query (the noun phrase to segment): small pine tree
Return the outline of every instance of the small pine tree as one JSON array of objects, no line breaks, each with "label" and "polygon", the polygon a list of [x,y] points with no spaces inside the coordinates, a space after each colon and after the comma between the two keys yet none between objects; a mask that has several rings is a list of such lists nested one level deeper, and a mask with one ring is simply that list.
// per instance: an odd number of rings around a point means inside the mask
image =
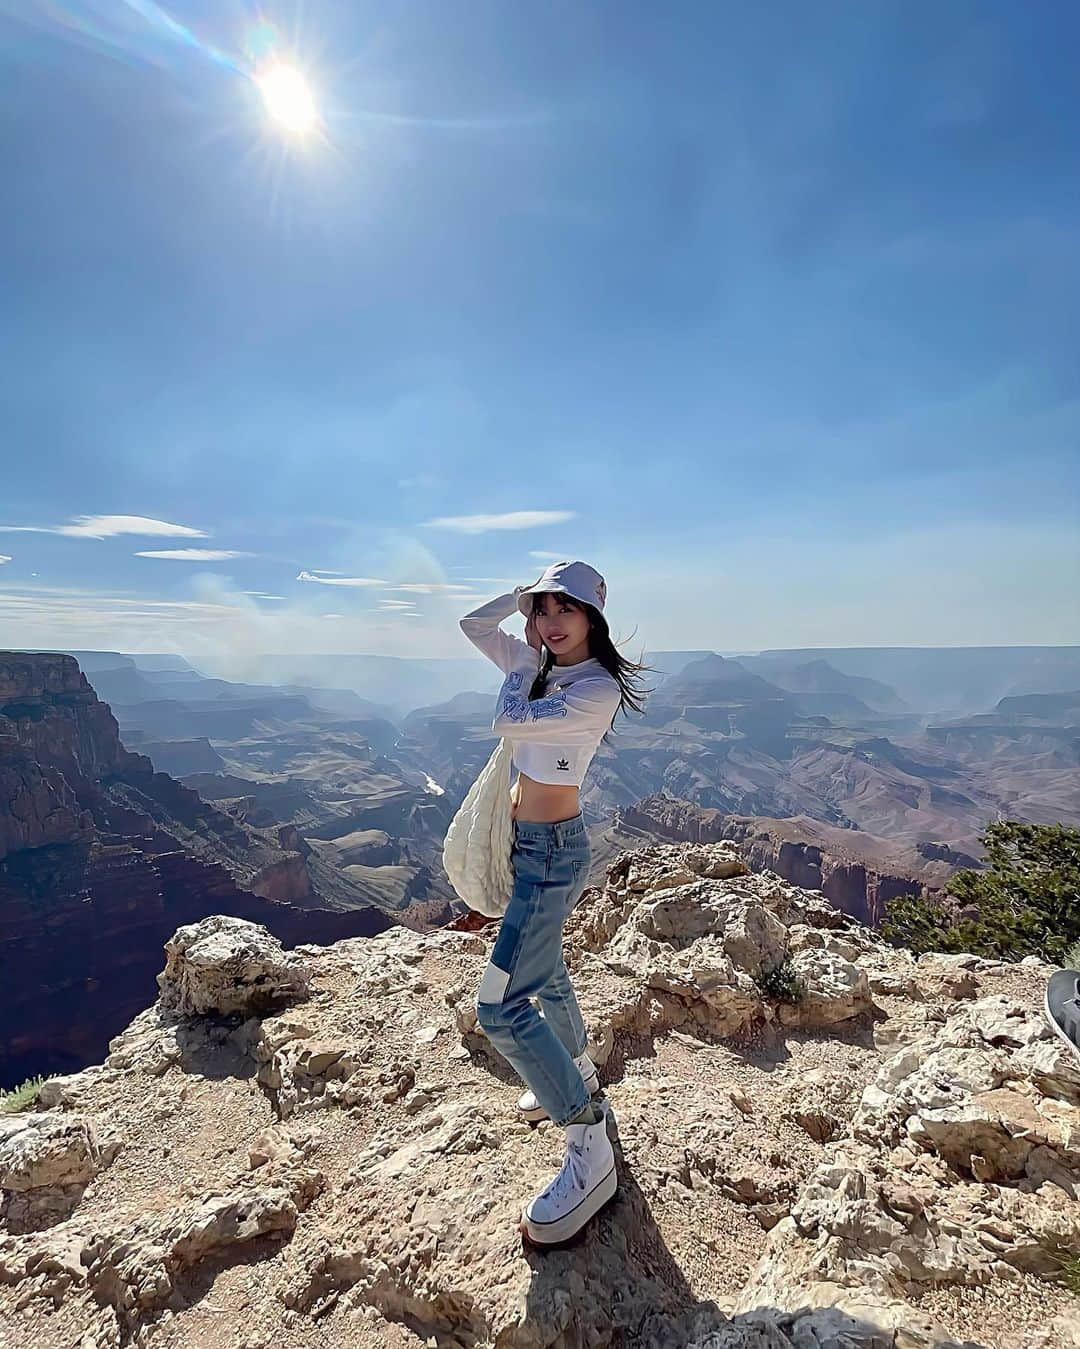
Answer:
[{"label": "small pine tree", "polygon": [[795,968],[790,958],[785,958],[781,963],[774,965],[762,964],[753,975],[755,982],[760,990],[768,997],[776,1001],[796,1004],[806,995],[806,984],[795,974]]},{"label": "small pine tree", "polygon": [[[1080,830],[1060,824],[1031,824],[1019,821],[999,820],[989,824],[982,838],[988,861],[987,870],[964,869],[951,876],[948,889],[956,909],[926,897],[901,896],[888,903],[882,931],[886,938],[915,951],[969,952],[991,958],[1017,960],[1033,954],[1052,964],[1066,964],[1068,951],[1080,940]],[[962,909],[971,910],[971,916],[959,916]]]}]

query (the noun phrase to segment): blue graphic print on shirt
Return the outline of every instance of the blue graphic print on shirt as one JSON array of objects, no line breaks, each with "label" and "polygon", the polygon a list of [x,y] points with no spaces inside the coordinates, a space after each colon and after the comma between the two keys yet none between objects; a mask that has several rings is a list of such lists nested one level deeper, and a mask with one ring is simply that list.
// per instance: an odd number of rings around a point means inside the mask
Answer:
[{"label": "blue graphic print on shirt", "polygon": [[524,675],[519,671],[513,671],[507,675],[501,691],[500,714],[516,722],[525,722],[531,710],[533,721],[548,717],[568,715],[565,690],[531,702],[516,692],[522,686]]}]

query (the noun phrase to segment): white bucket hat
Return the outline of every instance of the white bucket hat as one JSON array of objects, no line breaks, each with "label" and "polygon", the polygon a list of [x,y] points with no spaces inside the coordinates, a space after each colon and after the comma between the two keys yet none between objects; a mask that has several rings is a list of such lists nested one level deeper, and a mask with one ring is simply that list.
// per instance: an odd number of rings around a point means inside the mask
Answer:
[{"label": "white bucket hat", "polygon": [[518,599],[518,609],[527,618],[532,612],[531,594],[546,592],[562,592],[603,612],[606,596],[606,583],[602,575],[590,565],[582,561],[569,561],[563,560],[550,565],[536,583],[521,590]]}]

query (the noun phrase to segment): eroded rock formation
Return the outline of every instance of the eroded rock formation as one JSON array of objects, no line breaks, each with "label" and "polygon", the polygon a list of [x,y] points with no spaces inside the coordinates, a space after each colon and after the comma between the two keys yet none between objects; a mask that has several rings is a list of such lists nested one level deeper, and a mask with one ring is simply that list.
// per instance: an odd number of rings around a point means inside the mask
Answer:
[{"label": "eroded rock formation", "polygon": [[821,890],[838,909],[868,924],[880,921],[888,901],[896,896],[940,889],[957,865],[977,865],[974,859],[939,845],[927,844],[914,849],[895,847],[896,853],[910,853],[908,858],[886,856],[891,847],[883,840],[852,830],[840,830],[803,817],[787,820],[742,816],[696,805],[690,801],[654,794],[616,811],[615,826],[624,825],[647,836],[674,842],[734,841],[754,871],[769,870],[798,886]]}]

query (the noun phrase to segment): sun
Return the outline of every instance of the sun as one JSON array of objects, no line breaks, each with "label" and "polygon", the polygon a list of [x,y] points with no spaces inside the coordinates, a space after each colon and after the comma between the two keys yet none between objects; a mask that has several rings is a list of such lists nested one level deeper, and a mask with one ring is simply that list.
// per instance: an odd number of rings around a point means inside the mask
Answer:
[{"label": "sun", "polygon": [[318,120],[318,112],[312,95],[302,75],[292,67],[276,64],[256,79],[270,116],[290,131],[302,133],[311,129]]}]

